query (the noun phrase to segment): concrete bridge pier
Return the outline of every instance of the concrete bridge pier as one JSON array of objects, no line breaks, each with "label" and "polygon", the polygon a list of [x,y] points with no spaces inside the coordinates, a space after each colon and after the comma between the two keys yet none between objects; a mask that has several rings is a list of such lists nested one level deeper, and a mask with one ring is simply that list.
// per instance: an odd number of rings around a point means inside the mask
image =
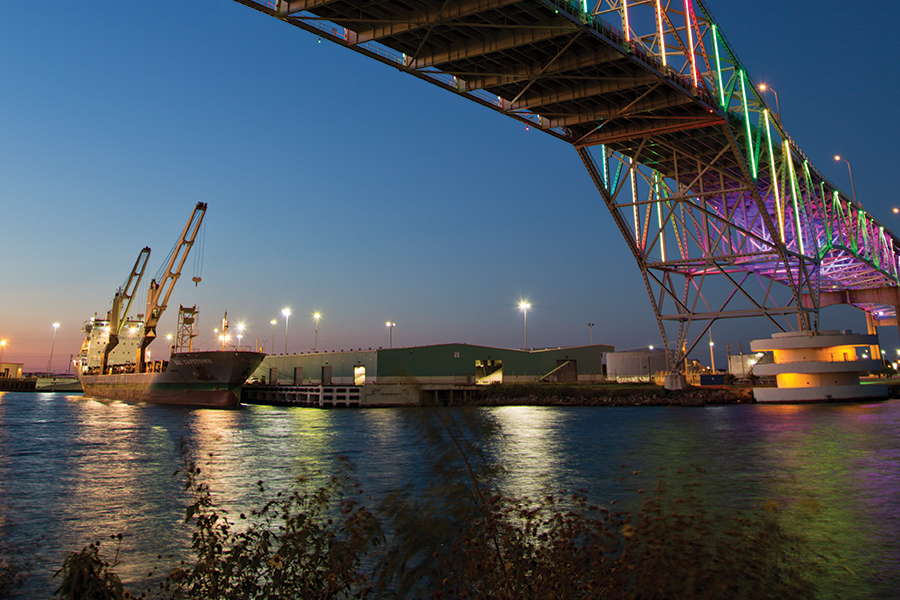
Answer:
[{"label": "concrete bridge pier", "polygon": [[[891,286],[878,288],[820,292],[819,301],[819,308],[841,304],[852,305],[866,312],[867,333],[877,335],[877,328],[887,326],[897,326],[900,333],[900,320],[896,317],[900,310],[900,287]],[[876,313],[866,309],[867,305],[870,308],[880,306],[893,308],[894,315],[890,316],[879,317]],[[870,346],[872,359],[881,359],[881,350],[879,344]],[[802,300],[805,307],[813,307],[809,297],[803,295]]]}]

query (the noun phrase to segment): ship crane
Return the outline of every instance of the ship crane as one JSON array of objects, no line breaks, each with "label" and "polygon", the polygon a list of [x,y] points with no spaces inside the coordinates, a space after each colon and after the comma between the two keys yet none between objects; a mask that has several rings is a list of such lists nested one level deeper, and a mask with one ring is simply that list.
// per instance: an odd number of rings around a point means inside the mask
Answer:
[{"label": "ship crane", "polygon": [[[151,250],[149,247],[145,247],[141,251],[125,285],[116,292],[113,300],[112,307],[107,316],[109,331],[108,341],[103,351],[101,361],[101,373],[107,373],[109,355],[119,342],[119,336],[125,324],[137,289],[144,274]],[[127,301],[123,311],[122,306],[123,301]]]},{"label": "ship crane", "polygon": [[[166,269],[166,273],[159,283],[154,278],[149,285],[147,303],[145,314],[144,336],[138,348],[136,364],[138,372],[145,372],[145,362],[146,348],[156,337],[156,329],[160,319],[165,311],[171,294],[192,247],[206,212],[207,204],[200,201],[195,207],[183,231]],[[194,281],[199,283],[199,277],[195,277]]]}]

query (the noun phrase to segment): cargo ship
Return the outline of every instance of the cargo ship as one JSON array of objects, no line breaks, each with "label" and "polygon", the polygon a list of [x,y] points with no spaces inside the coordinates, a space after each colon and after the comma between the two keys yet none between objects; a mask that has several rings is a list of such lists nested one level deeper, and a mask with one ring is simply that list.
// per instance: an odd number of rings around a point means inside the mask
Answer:
[{"label": "cargo ship", "polygon": [[[150,344],[156,337],[156,329],[203,221],[207,204],[198,202],[171,255],[164,276],[150,281],[145,313],[130,317],[129,312],[149,259],[150,247],[142,250],[124,285],[117,290],[106,318],[92,318],[84,324],[85,337],[75,365],[86,397],[134,402],[225,408],[239,406],[242,386],[265,358],[265,354],[230,345],[226,311],[219,334],[220,349],[210,351],[194,351],[198,311],[195,307],[179,307],[177,332],[167,360],[151,360]],[[201,278],[195,274],[193,281],[197,285]]]},{"label": "cargo ship", "polygon": [[246,351],[224,351],[185,352],[173,354],[167,361],[156,361],[147,363],[147,373],[127,372],[129,365],[116,366],[106,374],[91,374],[87,372],[79,377],[86,397],[127,401],[206,407],[228,408],[239,406],[242,386],[264,358],[266,354]]}]

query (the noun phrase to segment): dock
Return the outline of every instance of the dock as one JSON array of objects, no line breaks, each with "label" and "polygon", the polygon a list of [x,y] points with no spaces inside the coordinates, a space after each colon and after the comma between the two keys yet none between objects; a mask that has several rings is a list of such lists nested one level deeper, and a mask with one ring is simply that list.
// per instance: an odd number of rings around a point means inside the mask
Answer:
[{"label": "dock", "polygon": [[295,406],[325,408],[365,408],[407,406],[418,406],[425,400],[439,404],[451,405],[457,402],[464,402],[479,392],[476,385],[418,385],[393,383],[391,384],[368,384],[363,386],[347,385],[267,385],[253,384],[244,386],[241,395],[241,402],[247,404],[282,406]]}]

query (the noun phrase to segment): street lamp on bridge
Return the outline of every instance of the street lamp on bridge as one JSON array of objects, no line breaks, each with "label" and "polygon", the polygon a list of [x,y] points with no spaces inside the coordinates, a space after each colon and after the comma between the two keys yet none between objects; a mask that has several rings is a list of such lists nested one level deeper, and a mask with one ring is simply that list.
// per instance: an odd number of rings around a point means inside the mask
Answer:
[{"label": "street lamp on bridge", "polygon": [[776,107],[775,116],[776,120],[780,123],[780,109],[778,96],[776,90],[764,83],[759,86],[761,91],[772,91],[775,96]]},{"label": "street lamp on bridge", "polygon": [[854,185],[851,165],[847,159],[843,158],[839,155],[834,156],[835,161],[843,161],[847,164],[849,173],[854,202],[856,204],[862,209],[862,205],[857,202]]}]

